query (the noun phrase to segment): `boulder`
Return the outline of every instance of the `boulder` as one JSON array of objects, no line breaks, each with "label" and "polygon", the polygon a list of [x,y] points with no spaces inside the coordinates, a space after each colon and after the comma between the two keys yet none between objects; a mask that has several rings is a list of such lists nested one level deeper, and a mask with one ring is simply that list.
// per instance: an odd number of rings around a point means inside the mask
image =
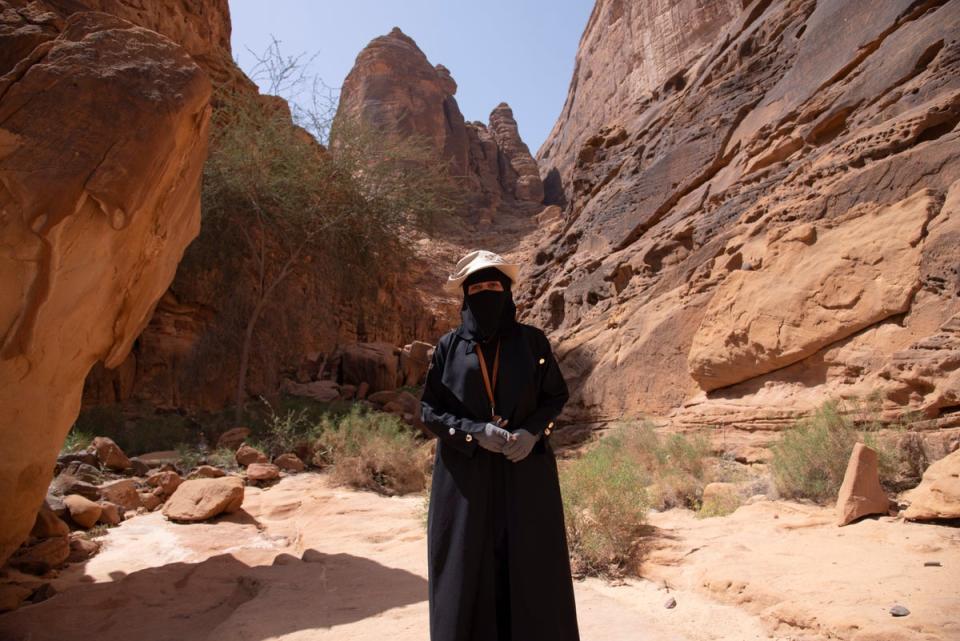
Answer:
[{"label": "boulder", "polygon": [[224,448],[236,451],[244,441],[249,436],[251,432],[250,428],[244,427],[234,427],[221,434],[217,441],[217,448]]},{"label": "boulder", "polygon": [[[0,168],[5,216],[0,232],[0,245],[17,248],[15,253],[0,253],[0,437],[9,456],[0,470],[0,561],[6,559],[28,535],[51,479],[57,452],[77,417],[87,374],[99,360],[109,369],[121,365],[174,276],[185,247],[199,234],[201,171],[207,154],[211,80],[181,46],[158,33],[106,13],[81,11],[61,20],[46,12],[47,4],[6,3],[0,40],[5,75],[16,64],[16,75],[8,76],[0,100],[0,139],[4,140]],[[32,46],[20,49],[12,44],[26,38]]]},{"label": "boulder", "polygon": [[247,466],[254,463],[269,463],[269,458],[262,452],[248,445],[244,444],[237,450],[235,457],[238,464],[242,466]]},{"label": "boulder", "polygon": [[[294,453],[286,453],[279,456],[274,460],[274,464],[281,469],[292,472],[300,472],[305,469],[305,465],[301,459]],[[248,470],[248,477],[249,475],[249,468]]]},{"label": "boulder", "polygon": [[101,471],[99,467],[75,460],[65,465],[61,471],[61,474],[65,474],[82,481],[93,484],[100,484],[105,480],[105,476]]},{"label": "boulder", "polygon": [[61,519],[57,515],[50,507],[45,500],[41,505],[40,509],[37,514],[34,525],[29,535],[39,539],[60,536],[66,536],[69,532],[69,526]]},{"label": "boulder", "polygon": [[39,540],[35,543],[22,546],[16,550],[9,560],[9,564],[13,567],[32,574],[42,575],[51,569],[60,566],[67,560],[70,550],[67,536],[57,536]]},{"label": "boulder", "polygon": [[141,504],[136,482],[131,479],[122,479],[99,486],[100,498],[121,506],[127,510],[135,511]]},{"label": "boulder", "polygon": [[90,447],[97,457],[103,467],[117,471],[121,471],[129,469],[132,465],[130,460],[118,445],[111,439],[107,437],[99,436],[93,439]]},{"label": "boulder", "polygon": [[373,343],[353,343],[342,347],[341,362],[341,383],[360,385],[364,382],[368,383],[370,391],[394,390],[397,386],[398,378],[398,359],[396,354],[397,350],[392,344],[384,342]]},{"label": "boulder", "polygon": [[222,478],[206,479],[192,479],[184,481],[165,504],[163,510],[164,516],[173,521],[190,522],[207,520],[223,513],[231,513],[240,509],[244,496],[244,483],[242,478],[237,476],[227,476]]},{"label": "boulder", "polygon": [[83,528],[89,528],[96,524],[100,517],[102,510],[100,505],[79,495],[71,495],[64,498],[64,502],[69,512],[71,519]]},{"label": "boulder", "polygon": [[156,494],[164,499],[170,496],[176,489],[182,481],[181,477],[177,472],[171,471],[161,471],[153,474],[147,478],[147,484],[153,487],[157,488]]},{"label": "boulder", "polygon": [[890,502],[880,483],[879,477],[878,458],[876,451],[862,443],[856,443],[852,451],[838,495],[836,506],[837,525],[846,525],[863,516],[874,514],[888,514]]},{"label": "boulder", "polygon": [[246,472],[247,479],[254,482],[269,481],[279,478],[280,470],[278,466],[271,463],[252,463],[247,467]]},{"label": "boulder", "polygon": [[283,391],[295,396],[310,398],[319,402],[330,402],[340,398],[340,387],[336,382],[329,380],[322,380],[305,383],[300,383],[286,379],[282,386]]},{"label": "boulder", "polygon": [[403,384],[413,386],[420,385],[424,380],[426,372],[429,366],[432,353],[433,346],[428,343],[421,341],[415,341],[404,346],[400,353],[400,366],[402,374]]},{"label": "boulder", "polygon": [[155,490],[151,492],[142,491],[138,493],[138,499],[142,508],[149,512],[154,510],[164,504],[164,500]]},{"label": "boulder", "polygon": [[92,500],[98,500],[100,497],[100,490],[98,486],[88,482],[79,480],[69,474],[62,473],[56,477],[50,487],[51,491],[56,494],[62,496],[77,494]]},{"label": "boulder", "polygon": [[957,450],[930,465],[924,473],[920,485],[904,494],[903,499],[910,504],[903,513],[904,517],[911,520],[924,521],[956,519],[960,518],[960,450]]}]

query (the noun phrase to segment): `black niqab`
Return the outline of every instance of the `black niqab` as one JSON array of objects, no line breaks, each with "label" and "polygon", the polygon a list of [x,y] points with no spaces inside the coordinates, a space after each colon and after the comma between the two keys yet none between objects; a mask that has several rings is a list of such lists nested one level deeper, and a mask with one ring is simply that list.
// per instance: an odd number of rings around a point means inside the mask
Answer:
[{"label": "black niqab", "polygon": [[[462,326],[468,336],[477,342],[486,343],[508,328],[511,324],[516,322],[516,308],[512,297],[511,280],[505,273],[494,267],[488,267],[470,274],[462,284],[464,296],[461,312]],[[502,283],[504,291],[485,290],[467,295],[467,289],[471,284],[488,280],[496,280]]]}]

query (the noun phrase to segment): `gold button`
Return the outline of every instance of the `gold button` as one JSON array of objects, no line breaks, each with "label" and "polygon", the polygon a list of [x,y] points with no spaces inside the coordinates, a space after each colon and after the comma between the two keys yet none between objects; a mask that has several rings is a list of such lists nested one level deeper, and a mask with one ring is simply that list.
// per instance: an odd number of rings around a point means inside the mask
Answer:
[{"label": "gold button", "polygon": [[471,434],[467,434],[465,438],[466,441],[472,441],[472,436]]},{"label": "gold button", "polygon": [[554,422],[552,420],[550,423],[549,421],[547,428],[552,428],[554,426]]},{"label": "gold button", "polygon": [[449,429],[449,433],[452,437],[453,434],[454,436],[456,432],[455,428],[451,427]]},{"label": "gold button", "polygon": [[551,433],[551,429],[549,428],[545,428],[544,432],[547,436],[548,435]]},{"label": "gold button", "polygon": [[541,365],[545,363],[545,359],[544,358],[540,358],[539,360],[539,364],[541,364]]}]

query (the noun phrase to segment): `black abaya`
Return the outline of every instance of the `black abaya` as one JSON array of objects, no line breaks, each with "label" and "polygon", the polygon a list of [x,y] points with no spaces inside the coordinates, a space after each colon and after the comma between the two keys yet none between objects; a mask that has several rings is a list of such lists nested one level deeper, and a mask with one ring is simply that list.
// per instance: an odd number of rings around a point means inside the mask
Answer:
[{"label": "black abaya", "polygon": [[523,428],[541,436],[528,456],[514,463],[501,454],[482,449],[472,435],[482,430],[490,415],[490,405],[482,382],[476,351],[478,344],[467,323],[441,337],[435,349],[421,400],[421,417],[426,427],[439,437],[434,464],[428,520],[428,559],[431,641],[579,641],[575,604],[556,463],[548,434],[568,397],[568,390],[545,335],[540,329],[514,321],[515,307],[510,299],[505,310],[505,321],[498,330],[501,343],[499,376],[495,391],[497,413],[507,420],[507,431]]}]

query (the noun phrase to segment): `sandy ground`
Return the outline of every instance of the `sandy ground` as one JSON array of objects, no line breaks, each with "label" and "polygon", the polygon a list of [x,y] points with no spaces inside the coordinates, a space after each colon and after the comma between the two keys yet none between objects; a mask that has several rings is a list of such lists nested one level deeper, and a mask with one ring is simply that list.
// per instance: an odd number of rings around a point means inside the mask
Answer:
[{"label": "sandy ground", "polygon": [[[59,595],[0,617],[0,638],[5,641],[118,640],[359,640],[423,641],[427,640],[426,546],[421,496],[389,498],[332,486],[324,473],[308,473],[289,477],[267,490],[249,488],[241,512],[211,523],[184,525],[169,523],[158,513],[136,517],[109,531],[103,551],[85,564],[70,565],[55,582]],[[661,544],[649,555],[651,580],[631,580],[616,586],[594,578],[575,583],[581,638],[585,641],[685,641],[831,638],[825,633],[839,620],[842,639],[952,639],[958,630],[943,623],[960,610],[957,587],[960,547],[955,529],[873,521],[848,528],[809,523],[818,515],[802,513],[794,518],[808,525],[792,528],[790,518],[771,516],[792,504],[766,504],[741,508],[733,517],[698,520],[681,510],[654,515]],[[861,620],[891,626],[888,636],[847,636],[850,624]],[[913,611],[908,618],[894,620],[882,609],[898,599]],[[920,558],[942,561],[940,568],[914,568]],[[782,623],[792,617],[810,633]],[[672,610],[663,606],[671,595],[679,604]],[[791,573],[808,589],[794,589]]]}]

